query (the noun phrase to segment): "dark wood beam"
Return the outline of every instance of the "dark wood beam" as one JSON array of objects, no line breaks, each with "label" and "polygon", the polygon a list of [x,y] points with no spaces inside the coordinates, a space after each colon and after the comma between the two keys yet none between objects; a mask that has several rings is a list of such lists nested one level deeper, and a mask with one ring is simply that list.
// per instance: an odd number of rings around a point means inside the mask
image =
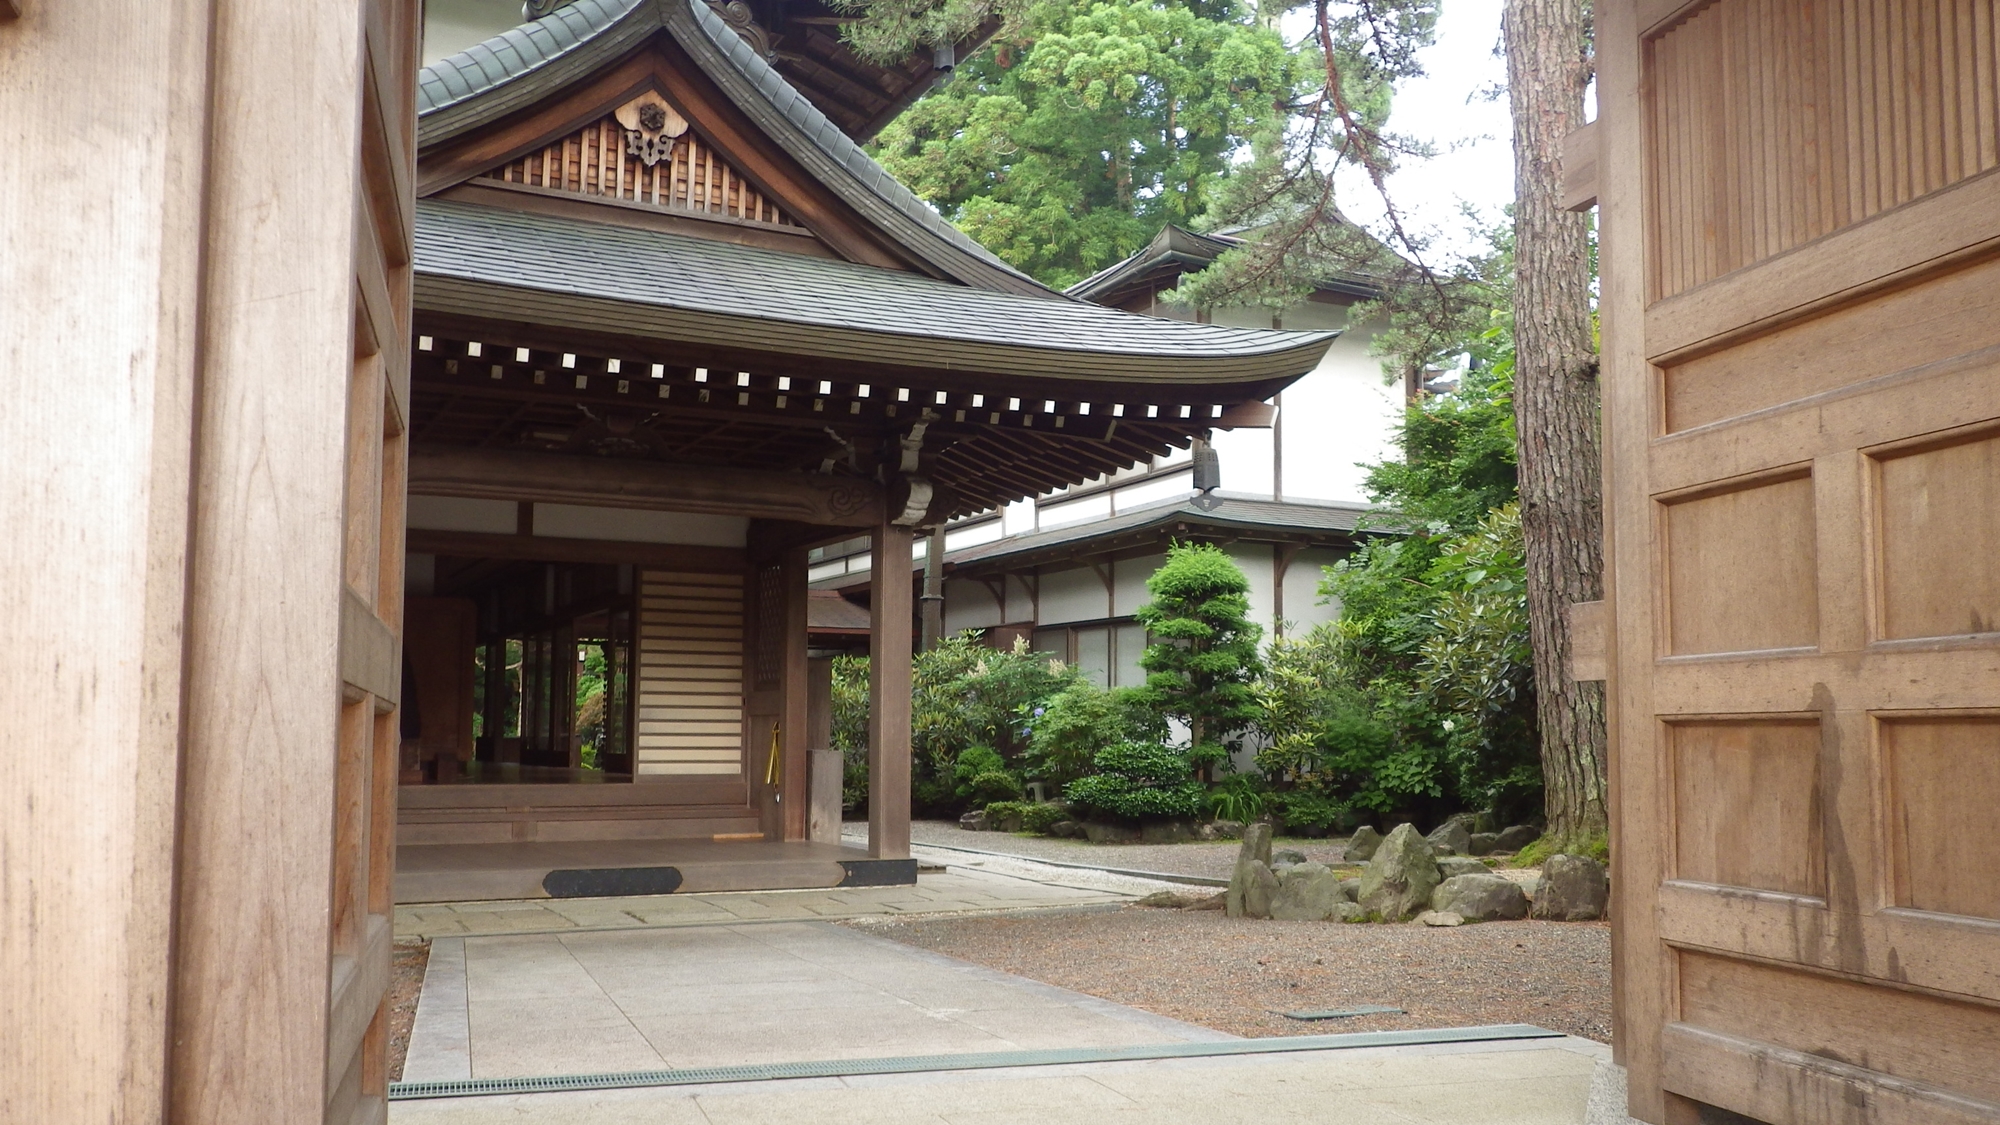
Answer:
[{"label": "dark wood beam", "polygon": [[551,537],[441,531],[411,528],[407,533],[406,548],[413,552],[465,558],[573,563],[624,564],[708,573],[741,573],[746,565],[746,552],[736,548],[637,543]]},{"label": "dark wood beam", "polygon": [[857,478],[804,473],[785,473],[579,456],[429,447],[410,451],[408,489],[417,494],[562,503],[783,519],[830,526],[872,526],[880,517],[883,505],[880,486]]}]

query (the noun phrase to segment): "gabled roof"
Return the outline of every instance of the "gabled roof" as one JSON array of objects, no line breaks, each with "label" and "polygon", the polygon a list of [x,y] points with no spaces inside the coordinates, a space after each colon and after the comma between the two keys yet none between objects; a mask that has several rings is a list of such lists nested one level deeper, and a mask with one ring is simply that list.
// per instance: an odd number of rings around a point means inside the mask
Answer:
[{"label": "gabled roof", "polygon": [[1060,296],[1013,268],[949,224],[888,173],[783,77],[701,0],[579,0],[423,69],[418,76],[419,148],[424,153],[529,108],[627,56],[656,34],[666,34],[692,58],[705,76],[774,143],[844,203],[940,274],[968,286],[1060,300]]},{"label": "gabled roof", "polygon": [[725,346],[746,346],[853,362],[1011,377],[1055,378],[1078,384],[1144,381],[1156,388],[1240,388],[1244,400],[1260,398],[1315,365],[1336,333],[1275,331],[1197,324],[1135,315],[1094,305],[971,288],[916,274],[669,233],[441,200],[423,200],[417,206],[415,251],[419,309],[500,320],[519,319],[527,307],[542,324]]},{"label": "gabled roof", "polygon": [[1247,539],[1336,543],[1356,541],[1364,518],[1379,511],[1372,506],[1293,501],[1276,501],[1217,492],[1218,505],[1211,511],[1197,506],[1191,496],[1123,512],[1111,517],[1007,538],[949,553],[946,559],[947,572],[968,574],[1011,569],[1129,548],[1184,534],[1208,536],[1231,534]]},{"label": "gabled roof", "polygon": [[[1115,304],[1139,290],[1171,287],[1181,275],[1206,268],[1227,250],[1244,245],[1247,240],[1230,235],[1204,235],[1169,224],[1142,250],[1068,287],[1066,295],[1102,304]],[[1362,299],[1375,299],[1382,295],[1379,284],[1358,273],[1347,273],[1318,282],[1319,290]]]}]

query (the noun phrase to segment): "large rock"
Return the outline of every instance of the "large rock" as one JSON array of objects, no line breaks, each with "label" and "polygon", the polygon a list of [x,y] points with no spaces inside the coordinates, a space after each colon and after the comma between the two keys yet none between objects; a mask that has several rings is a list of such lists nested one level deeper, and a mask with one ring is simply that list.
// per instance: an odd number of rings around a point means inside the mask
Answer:
[{"label": "large rock", "polygon": [[1393,830],[1382,842],[1363,874],[1358,893],[1360,907],[1386,920],[1401,921],[1428,907],[1431,895],[1441,880],[1432,847],[1411,824],[1404,823]]},{"label": "large rock", "polygon": [[1426,838],[1432,845],[1449,850],[1440,854],[1468,855],[1471,847],[1470,830],[1471,814],[1457,814],[1432,831]]},{"label": "large rock", "polygon": [[1349,902],[1358,902],[1360,882],[1358,877],[1342,878],[1338,884],[1339,889],[1343,899]]},{"label": "large rock", "polygon": [[1458,913],[1434,911],[1427,911],[1420,914],[1416,920],[1424,926],[1433,927],[1456,927],[1464,924],[1466,919]]},{"label": "large rock", "polygon": [[1284,853],[1275,853],[1272,867],[1282,885],[1299,878],[1308,878],[1330,872],[1325,865],[1301,861],[1296,863],[1286,863],[1283,857]]},{"label": "large rock", "polygon": [[1587,857],[1556,854],[1546,861],[1534,899],[1533,918],[1562,921],[1582,921],[1600,919],[1607,909],[1609,888],[1604,867]]},{"label": "large rock", "polygon": [[1188,842],[1196,839],[1198,835],[1195,825],[1185,820],[1175,819],[1148,823],[1141,828],[1140,836],[1141,842],[1151,844]]},{"label": "large rock", "polygon": [[1371,826],[1363,825],[1355,831],[1346,846],[1343,856],[1344,861],[1354,863],[1365,863],[1373,858],[1383,839],[1380,833]]},{"label": "large rock", "polygon": [[1243,895],[1243,916],[1253,918],[1270,918],[1273,902],[1281,888],[1276,874],[1262,861],[1254,860],[1247,865],[1246,879]]},{"label": "large rock", "polygon": [[1430,905],[1434,911],[1454,913],[1465,919],[1478,921],[1515,920],[1527,917],[1529,909],[1528,899],[1519,885],[1501,876],[1486,873],[1457,875],[1444,880],[1433,892]]},{"label": "large rock", "polygon": [[1448,879],[1463,875],[1479,875],[1490,874],[1490,869],[1483,863],[1469,856],[1440,856],[1437,860],[1441,879]]},{"label": "large rock", "polygon": [[1084,826],[1079,822],[1072,819],[1064,819],[1055,822],[1049,829],[1049,835],[1060,838],[1077,838],[1085,835]]},{"label": "large rock", "polygon": [[1307,863],[1307,858],[1304,853],[1297,850],[1288,848],[1274,851],[1270,862],[1273,867],[1288,865],[1298,865]]},{"label": "large rock", "polygon": [[960,816],[959,825],[962,830],[971,831],[988,831],[987,815],[984,809],[968,811]]},{"label": "large rock", "polygon": [[1344,923],[1353,923],[1367,921],[1367,912],[1357,904],[1349,901],[1340,901],[1335,903],[1329,915],[1328,921]]},{"label": "large rock", "polygon": [[1270,916],[1276,920],[1321,921],[1331,917],[1336,906],[1347,904],[1339,889],[1340,878],[1322,865],[1309,863],[1295,866],[1281,876],[1279,888],[1271,903]]},{"label": "large rock", "polygon": [[1518,852],[1541,837],[1540,830],[1530,825],[1515,825],[1505,829],[1497,835],[1494,847],[1496,851],[1510,854]]},{"label": "large rock", "polygon": [[1482,856],[1492,854],[1497,850],[1498,833],[1488,832],[1473,832],[1470,837],[1470,850],[1468,854],[1474,856]]},{"label": "large rock", "polygon": [[1251,867],[1253,863],[1266,868],[1267,874],[1271,851],[1272,826],[1267,822],[1257,822],[1246,826],[1227,893],[1226,910],[1229,917],[1246,917],[1245,896],[1251,880]]},{"label": "large rock", "polygon": [[1140,837],[1139,830],[1125,825],[1084,822],[1081,827],[1087,839],[1092,843],[1100,844],[1111,843],[1129,843],[1138,841]]}]

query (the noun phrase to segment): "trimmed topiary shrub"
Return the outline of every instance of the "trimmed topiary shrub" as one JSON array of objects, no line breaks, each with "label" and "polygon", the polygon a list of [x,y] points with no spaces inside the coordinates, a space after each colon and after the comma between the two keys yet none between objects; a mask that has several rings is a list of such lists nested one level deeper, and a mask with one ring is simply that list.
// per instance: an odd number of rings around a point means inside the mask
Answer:
[{"label": "trimmed topiary shrub", "polygon": [[1194,776],[1184,752],[1156,743],[1125,742],[1103,749],[1094,758],[1096,774],[1076,780],[1065,788],[1065,796],[1073,805],[1119,818],[1133,820],[1198,816],[1202,811],[1206,789]]}]

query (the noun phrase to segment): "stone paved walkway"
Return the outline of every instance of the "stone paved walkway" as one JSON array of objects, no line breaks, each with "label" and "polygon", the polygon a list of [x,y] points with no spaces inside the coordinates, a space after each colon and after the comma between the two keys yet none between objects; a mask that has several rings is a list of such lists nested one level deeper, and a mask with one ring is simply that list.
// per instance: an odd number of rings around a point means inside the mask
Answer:
[{"label": "stone paved walkway", "polygon": [[396,908],[395,932],[399,938],[519,934],[838,919],[872,916],[932,913],[986,913],[1033,909],[1117,905],[1171,884],[1053,867],[1004,857],[975,857],[917,847],[914,852],[923,863],[947,866],[945,872],[920,875],[917,886],[844,888],[786,891],[578,899],[540,899],[408,905]]}]

